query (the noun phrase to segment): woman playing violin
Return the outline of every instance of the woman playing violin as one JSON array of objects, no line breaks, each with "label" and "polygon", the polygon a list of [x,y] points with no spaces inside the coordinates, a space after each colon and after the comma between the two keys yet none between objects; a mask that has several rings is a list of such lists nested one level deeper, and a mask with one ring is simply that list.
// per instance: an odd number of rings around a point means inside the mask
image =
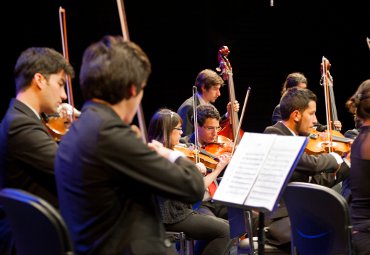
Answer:
[{"label": "woman playing violin", "polygon": [[[195,244],[203,247],[201,254],[224,254],[229,244],[229,226],[227,221],[219,218],[201,214],[193,210],[192,205],[163,197],[157,195],[157,199],[160,206],[160,217],[168,231],[179,231],[183,232],[189,237],[193,239],[206,241],[204,248],[201,241]],[[174,149],[179,142],[182,132],[181,126],[182,120],[178,114],[168,109],[161,109],[154,114],[149,124],[148,133],[148,141],[157,141],[163,144],[166,148]],[[228,158],[222,156],[219,163],[213,172],[204,177],[205,189],[215,179],[228,162]],[[198,163],[199,170],[203,172],[205,168],[202,163]]]}]

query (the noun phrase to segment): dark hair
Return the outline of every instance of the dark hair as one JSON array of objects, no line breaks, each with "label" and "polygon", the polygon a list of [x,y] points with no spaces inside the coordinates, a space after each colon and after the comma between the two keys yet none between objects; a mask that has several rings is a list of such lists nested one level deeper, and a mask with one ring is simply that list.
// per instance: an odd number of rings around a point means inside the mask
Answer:
[{"label": "dark hair", "polygon": [[202,91],[201,88],[203,84],[206,91],[207,90],[211,88],[213,86],[224,85],[224,82],[222,78],[214,71],[210,69],[205,69],[198,73],[198,74],[195,81],[195,86],[196,86],[199,93],[202,94]]},{"label": "dark hair", "polygon": [[169,109],[164,108],[157,111],[153,116],[150,121],[148,131],[148,141],[156,140],[164,144],[165,147],[172,149],[170,139],[171,133],[178,124],[182,124],[182,120],[180,116],[175,112]]},{"label": "dark hair", "polygon": [[346,107],[348,108],[351,113],[355,114],[357,118],[364,119],[369,119],[370,117],[370,79],[363,81],[359,86],[357,90],[353,95],[346,103]]},{"label": "dark hair", "polygon": [[151,64],[145,52],[134,42],[126,41],[120,36],[108,36],[103,37],[101,40],[89,46],[84,52],[80,74],[80,84],[83,96],[85,100],[89,100],[95,98],[103,100],[111,104],[115,104],[124,99],[129,99],[131,95],[130,92],[131,85],[135,85],[138,93],[145,85],[151,72]]},{"label": "dark hair", "polygon": [[197,112],[197,122],[200,127],[202,127],[207,119],[210,118],[220,120],[220,115],[218,111],[214,106],[210,104],[205,104],[207,105],[201,105],[197,106],[196,110]]},{"label": "dark hair", "polygon": [[56,74],[63,70],[66,74],[71,76],[73,79],[74,75],[74,71],[73,67],[69,64],[62,54],[53,49],[44,47],[32,47],[23,51],[18,58],[14,69],[14,73],[16,88],[16,93],[23,91],[28,87],[29,87],[33,78],[36,73],[40,73],[45,76],[47,80],[51,74]]},{"label": "dark hair", "polygon": [[281,92],[281,95],[283,95],[287,89],[294,87],[296,87],[298,84],[303,83],[307,84],[307,79],[304,75],[304,74],[299,72],[295,72],[287,75],[285,82],[283,84]]},{"label": "dark hair", "polygon": [[280,101],[280,108],[282,119],[283,120],[288,120],[290,116],[290,114],[296,110],[300,111],[301,113],[308,108],[309,103],[312,101],[316,102],[317,98],[315,94],[310,90],[297,87],[292,87],[294,88],[289,88],[283,95]]}]

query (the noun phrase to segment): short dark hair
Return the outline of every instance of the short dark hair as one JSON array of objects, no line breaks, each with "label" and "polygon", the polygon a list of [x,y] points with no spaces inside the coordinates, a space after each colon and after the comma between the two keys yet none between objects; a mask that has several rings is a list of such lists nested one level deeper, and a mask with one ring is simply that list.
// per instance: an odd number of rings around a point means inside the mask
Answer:
[{"label": "short dark hair", "polygon": [[35,74],[39,73],[43,75],[48,79],[51,74],[56,74],[63,70],[68,75],[72,78],[74,77],[74,69],[68,62],[62,54],[51,48],[43,47],[30,47],[22,52],[18,58],[14,69],[14,73],[16,88],[16,93],[23,91],[30,86],[32,80]]},{"label": "short dark hair", "polygon": [[196,110],[197,112],[197,122],[200,127],[202,127],[207,119],[210,118],[218,120],[220,120],[220,115],[218,111],[214,106],[210,104],[205,104],[207,105],[201,105],[197,106]]},{"label": "short dark hair", "polygon": [[175,112],[169,109],[163,108],[155,113],[151,119],[149,124],[148,131],[148,141],[156,140],[162,143],[165,147],[169,148],[171,147],[170,142],[170,136],[172,131],[178,124],[182,124],[182,120],[180,116]]},{"label": "short dark hair", "polygon": [[210,69],[205,69],[198,73],[198,74],[195,81],[195,86],[196,86],[199,93],[202,94],[202,90],[201,89],[202,85],[204,85],[204,88],[207,90],[211,88],[213,86],[224,85],[224,82],[222,78],[214,71]]},{"label": "short dark hair", "polygon": [[129,99],[131,95],[130,92],[131,85],[135,85],[138,93],[145,85],[151,72],[151,64],[145,52],[134,42],[126,41],[120,36],[113,36],[107,35],[97,42],[89,46],[85,51],[83,57],[80,74],[80,84],[83,96],[85,100],[89,100],[93,98],[97,98],[105,101],[111,104],[115,104],[125,99]]},{"label": "short dark hair", "polygon": [[316,102],[317,98],[315,94],[310,90],[297,87],[292,87],[287,90],[283,95],[280,101],[280,109],[282,120],[288,120],[290,116],[290,114],[296,110],[300,111],[301,113],[308,108],[309,103],[312,101]]},{"label": "short dark hair", "polygon": [[288,74],[285,81],[284,82],[282,88],[281,95],[283,95],[286,90],[293,87],[296,87],[298,84],[303,83],[307,84],[307,79],[304,75],[303,73],[298,72],[294,72],[289,74]]}]

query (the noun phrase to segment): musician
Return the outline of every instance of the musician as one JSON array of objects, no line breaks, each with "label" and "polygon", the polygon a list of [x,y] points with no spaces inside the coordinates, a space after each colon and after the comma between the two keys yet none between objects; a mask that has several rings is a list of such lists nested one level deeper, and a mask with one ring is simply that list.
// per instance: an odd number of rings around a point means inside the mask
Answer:
[{"label": "musician", "polygon": [[[311,90],[294,87],[287,90],[282,97],[280,104],[280,108],[282,119],[274,125],[268,127],[263,131],[267,134],[273,134],[295,136],[307,136],[309,133],[309,129],[313,127],[317,122],[316,115],[316,96]],[[343,159],[335,152],[314,155],[303,153],[292,175],[290,181],[310,182],[329,187],[332,187],[349,176],[349,164],[347,159]],[[282,200],[278,209],[266,222],[268,231],[266,234],[267,239],[271,244],[282,245],[290,242],[289,222],[287,219],[287,211]]]},{"label": "musician", "polygon": [[106,36],[91,45],[85,50],[80,71],[80,85],[85,101],[80,118],[72,123],[71,127],[60,143],[55,162],[56,179],[61,213],[71,233],[76,254],[175,254],[170,242],[165,239],[165,230],[157,214],[158,207],[154,200],[156,194],[186,203],[193,203],[201,199],[204,193],[204,185],[203,178],[194,163],[181,156],[181,153],[169,149],[158,143],[145,144],[132,130],[130,126],[140,104],[145,86],[151,72],[151,64],[146,54],[137,44],[125,40],[120,36]]},{"label": "musician", "polygon": [[[198,147],[205,149],[205,146],[217,142],[218,135],[217,133],[220,129],[220,115],[216,108],[212,105],[199,105],[196,110],[197,110],[198,138]],[[214,203],[208,189],[205,196],[199,209],[200,212],[206,214],[215,215],[218,217],[226,219],[228,218],[227,214],[227,210],[225,206],[221,206]],[[195,131],[191,135],[181,138],[180,142],[188,144],[196,144],[195,137]],[[225,144],[221,144],[218,146],[222,146],[224,150],[226,155],[230,155],[233,145],[231,140]],[[215,185],[218,185],[215,179]]]},{"label": "musician", "polygon": [[[41,113],[55,113],[67,97],[65,91],[66,75],[74,76],[73,68],[60,53],[50,48],[40,48],[32,47],[23,51],[17,60],[14,71],[16,90],[16,97],[11,100],[7,111],[2,120],[0,127],[0,188],[10,187],[22,189],[41,197],[56,207],[58,206],[54,176],[54,159],[58,146],[41,120]],[[10,242],[7,238],[0,236],[0,249],[9,246]],[[0,219],[0,232],[6,233],[6,227]],[[10,254],[9,251],[0,250],[0,254]],[[4,216],[0,211],[0,217]],[[10,249],[15,249],[12,245]]]},{"label": "musician", "polygon": [[[194,106],[209,104],[214,103],[219,96],[221,96],[220,88],[224,85],[224,80],[214,71],[209,69],[205,69],[198,73],[195,81],[195,85],[197,89],[196,100],[195,105],[193,97],[191,97],[184,101],[178,109],[177,112],[181,117],[183,121],[182,127],[183,131],[183,136],[189,135],[194,131],[193,118],[193,114]],[[229,102],[227,108],[227,113],[222,116],[221,121],[223,123],[228,121],[228,116],[230,116],[231,107]],[[235,100],[233,111],[238,112],[239,110],[239,103]]]},{"label": "musician", "polygon": [[[194,211],[191,204],[182,202],[161,196],[157,196],[160,210],[161,219],[168,231],[184,232],[186,236],[195,240],[202,240],[206,242],[205,247],[201,249],[197,247],[204,243],[197,241],[195,249],[204,255],[208,254],[213,255],[220,254],[224,254],[230,240],[228,221],[212,216],[204,215]],[[166,148],[175,149],[179,142],[182,132],[181,126],[182,120],[178,114],[168,109],[159,109],[153,116],[149,124],[148,133],[148,141],[155,140],[161,142]],[[204,177],[204,185],[206,190],[210,183],[216,179],[218,175],[229,161],[229,157],[220,157],[220,161],[217,166],[212,172]],[[201,163],[196,163],[203,168],[206,167]]]},{"label": "musician", "polygon": [[356,91],[346,104],[352,114],[356,114],[356,119],[361,120],[361,127],[359,127],[359,132],[351,147],[351,157],[350,186],[352,198],[350,204],[350,208],[353,227],[353,243],[357,254],[361,255],[370,254],[370,188],[368,184],[370,179],[369,169],[370,167],[370,152],[369,148],[370,142],[370,78],[361,83]]},{"label": "musician", "polygon": [[[305,88],[307,88],[307,78],[305,77],[303,73],[298,72],[295,72],[288,74],[283,84],[281,92],[281,95],[283,95],[287,89],[294,87]],[[280,111],[280,104],[278,104],[274,109],[272,116],[272,124],[274,124],[282,120],[282,119]],[[317,122],[316,124],[315,122],[315,127],[317,131],[321,132],[327,129],[326,125],[323,125]],[[342,123],[338,120],[333,121],[335,127],[340,131],[342,127]]]}]

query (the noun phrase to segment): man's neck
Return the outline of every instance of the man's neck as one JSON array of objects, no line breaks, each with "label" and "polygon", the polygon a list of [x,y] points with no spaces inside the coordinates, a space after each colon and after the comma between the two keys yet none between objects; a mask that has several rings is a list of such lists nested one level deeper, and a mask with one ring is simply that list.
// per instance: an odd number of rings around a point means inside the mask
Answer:
[{"label": "man's neck", "polygon": [[200,93],[198,91],[197,96],[199,100],[201,106],[202,105],[209,104],[210,102],[204,98],[202,94],[198,94]]},{"label": "man's neck", "polygon": [[290,131],[293,135],[298,136],[298,132],[296,130],[296,126],[294,121],[293,121],[287,120],[289,121],[281,121],[281,123],[285,125]]}]

